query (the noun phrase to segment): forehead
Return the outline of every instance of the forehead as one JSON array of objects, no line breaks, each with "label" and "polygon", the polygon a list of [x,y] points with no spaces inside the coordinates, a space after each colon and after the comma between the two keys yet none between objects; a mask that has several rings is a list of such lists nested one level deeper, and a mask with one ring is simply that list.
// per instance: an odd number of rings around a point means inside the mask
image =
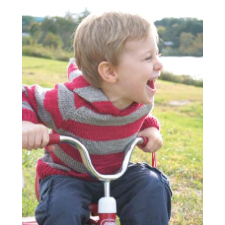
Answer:
[{"label": "forehead", "polygon": [[131,53],[141,54],[148,51],[148,52],[157,51],[158,51],[156,36],[149,34],[146,38],[139,40],[135,40],[127,41],[125,45],[125,52],[133,54]]}]

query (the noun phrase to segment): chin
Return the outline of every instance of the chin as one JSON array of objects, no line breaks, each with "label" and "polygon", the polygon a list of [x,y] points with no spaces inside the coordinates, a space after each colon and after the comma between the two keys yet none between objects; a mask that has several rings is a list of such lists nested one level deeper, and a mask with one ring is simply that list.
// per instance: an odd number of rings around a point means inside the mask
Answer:
[{"label": "chin", "polygon": [[145,104],[148,105],[154,104],[154,97],[150,98],[148,98],[148,102],[147,100]]},{"label": "chin", "polygon": [[151,99],[148,99],[148,100],[140,102],[138,102],[145,105],[149,105],[154,104],[154,99],[149,100]]},{"label": "chin", "polygon": [[146,103],[146,105],[150,105],[154,104],[154,101],[153,101]]},{"label": "chin", "polygon": [[138,99],[135,100],[137,101],[133,100],[136,102],[141,104],[148,105],[154,104],[154,96],[149,96],[151,97],[146,96],[145,97]]}]

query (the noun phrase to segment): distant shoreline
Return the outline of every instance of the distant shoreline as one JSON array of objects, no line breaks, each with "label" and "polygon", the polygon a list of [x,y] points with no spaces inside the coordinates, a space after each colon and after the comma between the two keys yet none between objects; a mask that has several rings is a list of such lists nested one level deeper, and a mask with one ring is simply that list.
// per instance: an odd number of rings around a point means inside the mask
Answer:
[{"label": "distant shoreline", "polygon": [[195,80],[192,76],[188,75],[176,75],[172,73],[164,71],[163,70],[159,78],[159,79],[172,82],[179,83],[183,84],[190,85],[198,87],[203,87],[203,78],[202,80],[196,79]]},{"label": "distant shoreline", "polygon": [[184,75],[189,76],[193,79],[196,80],[203,81],[203,75],[204,77],[203,70],[203,57],[187,56],[163,56],[160,58],[163,64],[163,70],[165,73],[169,73],[174,75],[175,76],[179,76]]}]

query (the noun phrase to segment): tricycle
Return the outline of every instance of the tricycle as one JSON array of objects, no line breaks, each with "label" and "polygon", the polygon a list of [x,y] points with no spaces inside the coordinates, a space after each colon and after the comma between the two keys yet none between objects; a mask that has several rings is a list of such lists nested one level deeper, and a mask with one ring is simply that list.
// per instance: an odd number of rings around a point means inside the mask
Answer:
[{"label": "tricycle", "polygon": [[[116,201],[110,194],[110,182],[118,179],[123,176],[127,169],[131,158],[132,153],[136,145],[140,147],[145,147],[148,142],[148,139],[144,137],[137,137],[132,143],[129,149],[125,153],[122,165],[118,172],[114,174],[107,175],[98,173],[93,166],[91,160],[89,153],[85,146],[78,140],[74,138],[67,136],[56,134],[50,134],[50,140],[48,145],[54,144],[58,144],[61,142],[68,143],[72,145],[77,148],[81,156],[83,163],[87,169],[88,173],[93,177],[103,182],[104,186],[104,197],[100,198],[98,204],[92,202],[89,206],[90,214],[90,218],[86,225],[116,225],[116,211],[117,213],[116,205]],[[22,218],[22,225],[38,225],[33,217],[31,218]],[[35,192],[37,200],[39,200],[39,178],[36,174],[35,183]],[[152,153],[152,167],[156,167],[156,158],[155,153]]]}]

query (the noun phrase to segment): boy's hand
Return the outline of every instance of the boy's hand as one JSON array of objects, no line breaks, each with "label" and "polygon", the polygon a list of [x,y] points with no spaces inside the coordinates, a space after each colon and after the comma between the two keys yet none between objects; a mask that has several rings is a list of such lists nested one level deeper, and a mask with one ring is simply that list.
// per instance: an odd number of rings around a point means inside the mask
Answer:
[{"label": "boy's hand", "polygon": [[159,150],[163,145],[163,140],[161,135],[158,129],[154,127],[150,127],[143,130],[138,133],[138,137],[143,136],[143,137],[147,137],[149,140],[147,144],[142,150],[146,152],[155,152]]},{"label": "boy's hand", "polygon": [[[47,127],[46,127],[43,125],[39,124],[35,124],[31,122],[27,121],[22,121],[22,148],[25,149],[31,150],[34,149],[43,148],[48,144],[49,140],[49,135]],[[55,149],[54,145],[50,145],[49,148],[49,150],[53,150]]]}]

